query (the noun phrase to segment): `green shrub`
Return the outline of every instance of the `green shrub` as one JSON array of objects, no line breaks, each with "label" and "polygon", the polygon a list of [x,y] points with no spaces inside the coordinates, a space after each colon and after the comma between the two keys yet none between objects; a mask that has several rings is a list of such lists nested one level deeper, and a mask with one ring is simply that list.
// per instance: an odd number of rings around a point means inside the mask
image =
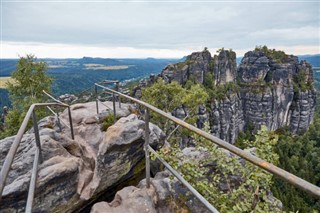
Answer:
[{"label": "green shrub", "polygon": [[102,131],[106,131],[108,128],[114,124],[114,118],[113,114],[110,113],[110,114],[106,116],[106,117],[103,121],[101,125],[101,129]]}]

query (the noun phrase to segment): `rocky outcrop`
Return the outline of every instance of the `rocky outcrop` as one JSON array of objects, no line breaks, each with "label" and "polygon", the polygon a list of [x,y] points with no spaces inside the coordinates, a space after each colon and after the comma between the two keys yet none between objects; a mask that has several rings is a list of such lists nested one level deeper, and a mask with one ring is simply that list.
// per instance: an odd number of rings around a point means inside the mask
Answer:
[{"label": "rocky outcrop", "polygon": [[219,54],[214,56],[212,60],[213,73],[216,85],[220,85],[224,84],[228,82],[235,82],[236,80],[237,75],[236,58],[236,53],[231,50],[221,50]]},{"label": "rocky outcrop", "polygon": [[252,123],[256,129],[265,124],[271,131],[286,126],[294,133],[300,130],[305,130],[313,120],[313,116],[315,108],[315,102],[316,96],[315,91],[312,87],[313,77],[313,72],[310,64],[304,61],[299,62],[298,57],[292,56],[287,56],[280,62],[260,51],[251,51],[246,53],[238,70],[239,76],[239,80],[243,83],[242,88],[240,93],[243,104],[243,112],[246,124]]},{"label": "rocky outcrop", "polygon": [[[240,65],[236,67],[236,54],[231,50],[220,49],[219,54],[212,57],[208,51],[196,52],[187,57],[186,61],[170,65],[165,68],[159,76],[169,82],[174,81],[184,84],[190,79],[203,84],[208,87],[213,87],[210,85],[206,85],[206,78],[211,78],[213,74],[214,84],[216,88],[215,93],[219,93],[219,90],[224,89],[222,93],[223,97],[213,98],[210,104],[210,110],[208,111],[211,133],[233,144],[239,133],[247,128],[259,129],[262,125],[266,125],[269,130],[275,130],[282,127],[288,126],[293,133],[307,129],[309,125],[313,120],[313,116],[315,108],[316,93],[312,86],[313,80],[313,73],[311,65],[305,61],[299,62],[298,57],[286,54],[280,51],[266,51],[263,49],[257,49],[246,53],[243,58]],[[199,119],[197,126],[201,128],[205,119]],[[229,89],[235,85],[239,86],[239,90]],[[199,115],[203,117],[201,113]]]},{"label": "rocky outcrop", "polygon": [[166,67],[162,72],[161,74],[160,74],[162,78],[169,82],[173,81],[177,81],[181,84],[185,84],[188,79],[193,78],[198,83],[203,83],[204,77],[206,73],[210,72],[211,55],[209,51],[205,50],[201,52],[196,52],[187,57],[186,61],[175,64],[171,64]]},{"label": "rocky outcrop", "polygon": [[[71,106],[75,136],[75,140],[70,139],[70,131],[68,127],[67,112],[61,113],[62,129],[60,133],[55,117],[47,117],[39,122],[40,136],[43,157],[43,161],[39,166],[33,209],[34,212],[75,212],[88,205],[102,194],[119,184],[144,172],[144,153],[143,149],[144,139],[144,122],[134,114],[130,114],[130,106],[123,103],[121,109],[117,107],[117,116],[121,117],[116,124],[108,128],[106,132],[101,131],[100,122],[111,110],[103,110],[103,105],[99,106],[101,111],[100,120],[96,113],[95,102],[84,103]],[[24,211],[30,179],[34,153],[36,148],[33,131],[32,129],[24,135],[19,147],[6,183],[1,201],[0,212],[20,212]],[[162,132],[156,125],[150,125],[150,132],[151,145],[156,148],[164,143],[164,137]],[[15,137],[10,137],[0,141],[0,165],[2,166],[6,155]],[[105,102],[104,104],[111,107],[113,102]]]}]

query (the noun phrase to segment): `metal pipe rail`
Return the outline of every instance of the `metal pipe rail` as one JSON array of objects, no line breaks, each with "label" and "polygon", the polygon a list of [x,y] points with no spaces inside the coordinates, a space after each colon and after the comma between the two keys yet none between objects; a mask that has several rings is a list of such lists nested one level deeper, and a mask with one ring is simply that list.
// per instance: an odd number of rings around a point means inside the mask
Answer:
[{"label": "metal pipe rail", "polygon": [[288,182],[296,187],[305,191],[315,196],[316,197],[320,198],[320,187],[317,186],[308,182],[303,179],[292,174],[270,163],[240,149],[233,145],[218,138],[179,119],[151,105],[147,103],[142,101],[123,94],[119,92],[103,86],[102,85],[94,84],[101,87],[122,97],[126,98],[147,108],[174,122],[175,123],[197,134],[211,141],[222,148],[226,149],[240,157],[265,170],[275,175]]},{"label": "metal pipe rail", "polygon": [[[144,148],[145,154],[146,168],[145,173],[146,171],[146,184],[147,188],[150,188],[150,151],[154,153],[157,158],[167,167],[169,171],[193,193],[209,210],[215,213],[219,212],[199,193],[181,176],[166,162],[158,155],[156,153],[149,145],[149,136],[150,132],[149,125],[149,109],[150,108],[146,107],[145,116],[145,139]],[[116,121],[116,110],[115,101],[116,99],[114,91],[110,89],[113,95],[113,104],[114,120],[114,124]],[[122,95],[125,97],[130,97],[118,92],[117,91],[119,99],[120,102],[120,96]],[[97,83],[96,82],[95,87],[101,87],[105,89],[106,87],[102,86]],[[97,114],[99,114],[98,107],[97,108]],[[120,103],[119,102],[119,107],[121,107]],[[95,103],[98,104],[98,102]]]},{"label": "metal pipe rail", "polygon": [[[74,132],[73,128],[71,112],[70,107],[70,105],[66,104],[55,98],[44,90],[42,92],[48,96],[50,98],[56,102],[63,105],[67,107],[68,109],[69,120],[70,126],[69,126],[65,124],[68,128],[70,128],[71,133],[71,137],[74,141]],[[61,126],[60,121],[59,114],[54,112],[55,111],[51,110],[49,106],[47,106],[50,111],[54,114],[55,114],[59,123],[59,126],[61,132]]]},{"label": "metal pipe rail", "polygon": [[[36,104],[32,104],[29,109],[24,119],[14,140],[7,155],[3,165],[1,169],[0,176],[0,202],[1,202],[3,190],[4,189],[6,180],[17,150],[29,121],[32,115],[32,119],[35,137],[36,142],[36,146],[37,146],[33,164],[32,174],[30,182],[27,201],[26,208],[26,212],[31,212],[33,203],[33,200],[36,182],[38,162],[42,163],[43,159],[42,159],[40,139],[37,121],[35,110],[38,107],[54,106],[58,106],[67,107],[70,113],[70,109],[69,105],[58,103],[38,103]],[[71,115],[69,112],[69,121],[71,121],[70,125],[72,126]]]},{"label": "metal pipe rail", "polygon": [[[99,111],[98,102],[102,103],[98,98],[98,87],[103,88],[103,89],[107,88],[107,87],[100,85],[100,83],[96,83],[94,84],[95,90],[96,102],[96,106],[97,114],[99,114]],[[114,122],[116,122],[116,111],[115,104],[116,98],[114,93],[112,92],[106,92],[112,95],[113,105],[114,118]],[[113,81],[105,80],[101,82],[102,83],[108,84],[109,83],[115,83],[116,85],[116,90],[119,91],[119,81]],[[121,109],[121,100],[119,95],[118,98],[119,106]],[[108,107],[107,107],[107,108],[111,109]]]}]

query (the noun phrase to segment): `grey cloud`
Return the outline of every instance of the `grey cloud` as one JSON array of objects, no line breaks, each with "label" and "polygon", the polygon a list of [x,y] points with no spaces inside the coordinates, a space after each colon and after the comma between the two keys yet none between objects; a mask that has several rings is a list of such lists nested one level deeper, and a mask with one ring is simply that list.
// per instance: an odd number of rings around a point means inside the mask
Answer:
[{"label": "grey cloud", "polygon": [[10,41],[24,41],[50,43],[77,44],[109,47],[124,46],[142,48],[167,48],[171,49],[190,48],[202,46],[215,47],[252,48],[256,45],[275,43],[282,45],[288,45],[297,44],[301,45],[312,44],[316,45],[320,35],[305,35],[297,31],[295,36],[291,36],[294,30],[304,28],[306,34],[314,33],[314,29],[319,29],[319,2],[254,3],[242,2],[231,3],[203,2],[171,2],[135,3],[131,2],[105,3],[14,3],[3,2],[3,25],[2,32],[3,40]]}]

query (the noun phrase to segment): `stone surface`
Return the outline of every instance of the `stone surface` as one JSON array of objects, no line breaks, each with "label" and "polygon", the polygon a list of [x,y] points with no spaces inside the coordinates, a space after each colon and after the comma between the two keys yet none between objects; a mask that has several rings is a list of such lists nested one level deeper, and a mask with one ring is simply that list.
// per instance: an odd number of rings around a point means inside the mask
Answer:
[{"label": "stone surface", "polygon": [[188,56],[185,62],[181,62],[176,64],[171,64],[166,67],[162,72],[160,76],[168,82],[175,81],[179,82],[180,84],[184,84],[191,77],[189,76],[193,76],[196,82],[199,83],[203,83],[204,77],[207,72],[209,72],[210,67],[209,66],[211,59],[211,55],[209,51],[205,50],[201,52],[195,52]]},{"label": "stone surface", "polygon": [[186,204],[181,199],[181,195],[186,196],[186,190],[176,179],[172,179],[167,171],[158,173],[154,178],[151,178],[151,182],[149,190],[146,187],[146,180],[144,179],[139,183],[137,187],[130,186],[123,189],[117,193],[113,201],[109,203],[105,202],[100,202],[95,204],[91,209],[91,213],[111,213],[120,212],[127,213],[125,212],[136,213],[149,213],[154,212],[163,213],[186,212],[195,212],[200,213],[205,212],[209,212],[204,206],[191,195]]},{"label": "stone surface", "polygon": [[133,186],[130,186],[123,189],[116,194],[114,199],[111,203],[101,202],[95,204],[91,210],[91,213],[155,213],[157,212],[153,203],[152,198],[148,193],[148,190],[140,189]]},{"label": "stone surface", "polygon": [[[33,212],[73,212],[83,208],[107,190],[144,171],[144,153],[143,149],[144,139],[144,122],[134,114],[130,114],[129,105],[122,104],[122,109],[117,109],[117,117],[125,116],[117,121],[115,125],[108,128],[106,132],[102,132],[94,101],[84,104],[79,104],[71,106],[71,113],[73,117],[75,140],[71,139],[67,116],[67,111],[61,113],[61,120],[62,132],[58,127],[56,117],[47,117],[39,121],[40,138],[42,150],[43,161],[39,166]],[[0,208],[0,212],[20,212],[24,211],[30,179],[34,153],[36,149],[33,128],[24,135],[19,147],[5,186]],[[150,123],[150,143],[155,149],[165,143],[162,131],[156,126]],[[2,166],[6,155],[15,137],[10,137],[0,141],[0,165]],[[106,117],[107,113],[101,112],[100,118]],[[112,101],[104,104],[112,106]],[[99,105],[101,111],[106,111]]]}]

